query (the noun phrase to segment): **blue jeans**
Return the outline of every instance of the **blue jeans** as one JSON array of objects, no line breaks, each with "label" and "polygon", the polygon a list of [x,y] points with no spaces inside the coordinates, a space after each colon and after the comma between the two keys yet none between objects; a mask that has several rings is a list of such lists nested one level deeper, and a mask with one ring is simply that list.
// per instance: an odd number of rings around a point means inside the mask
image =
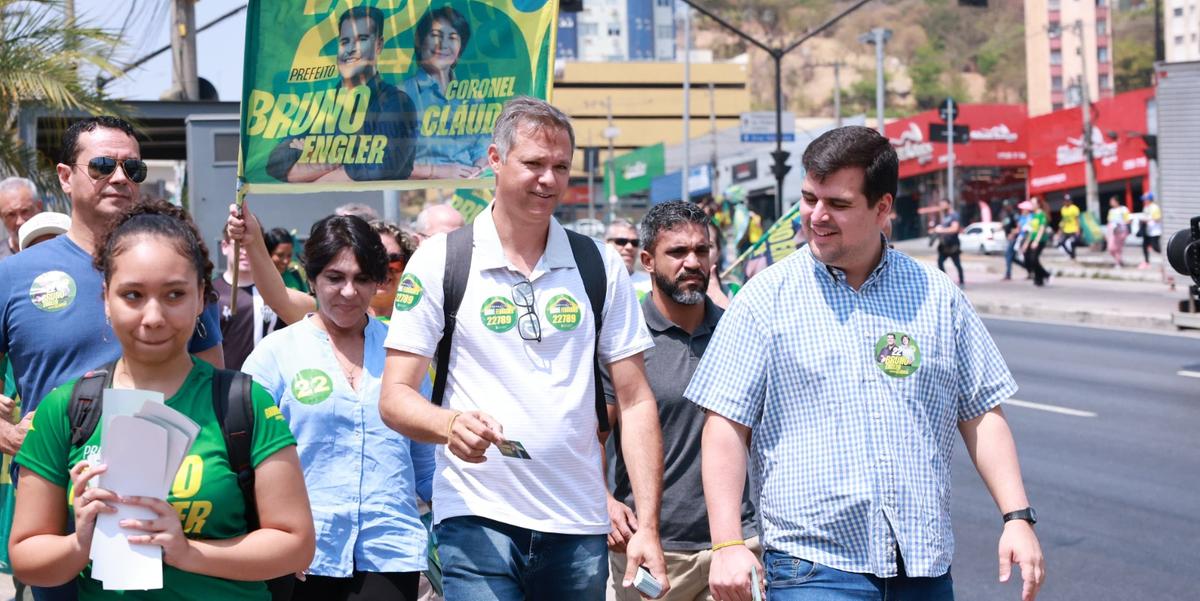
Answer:
[{"label": "blue jeans", "polygon": [[475,516],[463,516],[444,520],[435,527],[443,573],[444,598],[448,601],[603,601],[608,574],[606,535],[573,535],[539,532]]},{"label": "blue jeans", "polygon": [[767,601],[954,601],[953,585],[950,573],[934,578],[911,578],[903,575],[891,578],[881,578],[868,574],[846,572],[793,557],[777,551],[769,550],[764,555],[768,586]]}]

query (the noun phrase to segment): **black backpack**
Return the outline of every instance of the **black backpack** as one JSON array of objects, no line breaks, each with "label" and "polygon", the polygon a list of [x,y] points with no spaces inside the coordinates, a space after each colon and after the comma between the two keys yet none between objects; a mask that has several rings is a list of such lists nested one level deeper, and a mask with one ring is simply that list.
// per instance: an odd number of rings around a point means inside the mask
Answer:
[{"label": "black backpack", "polygon": [[[236,475],[238,486],[243,496],[248,533],[259,528],[259,523],[255,493],[255,476],[251,455],[255,419],[251,391],[252,377],[239,371],[214,368],[212,398],[214,412],[223,434],[230,466]],[[102,368],[89,372],[77,380],[73,388],[68,407],[72,447],[85,445],[95,431],[102,413],[102,395],[105,388],[111,387],[115,361]],[[290,599],[295,577],[289,574],[266,582],[274,600]]]},{"label": "black backpack", "polygon": [[[473,224],[448,233],[446,244],[446,258],[443,277],[443,309],[444,323],[443,334],[436,351],[433,387],[431,402],[439,406],[443,404],[450,352],[457,316],[469,277],[473,247]],[[574,259],[591,305],[595,328],[595,345],[593,349],[593,364],[596,413],[600,430],[609,432],[610,426],[607,415],[607,405],[602,387],[600,360],[597,352],[602,324],[602,313],[606,298],[607,282],[602,255],[591,238],[565,229]]]}]

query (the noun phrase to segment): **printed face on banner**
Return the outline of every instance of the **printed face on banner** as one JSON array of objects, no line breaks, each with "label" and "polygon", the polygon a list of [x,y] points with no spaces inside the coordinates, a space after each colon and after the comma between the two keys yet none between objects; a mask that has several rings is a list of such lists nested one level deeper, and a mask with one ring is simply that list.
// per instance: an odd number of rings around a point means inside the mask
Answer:
[{"label": "printed face on banner", "polygon": [[355,84],[369,80],[375,75],[377,58],[382,50],[382,39],[379,34],[383,23],[376,23],[369,17],[343,18],[340,28],[338,66],[344,84]]},{"label": "printed face on banner", "polygon": [[345,3],[253,2],[248,13],[245,80],[242,102],[241,172],[250,192],[275,192],[306,189],[363,189],[362,182],[380,182],[367,188],[422,188],[426,187],[485,188],[493,185],[487,153],[495,123],[506,101],[521,94],[546,99],[553,79],[555,2],[498,3],[493,0],[452,0],[434,5],[368,0],[347,8]]}]

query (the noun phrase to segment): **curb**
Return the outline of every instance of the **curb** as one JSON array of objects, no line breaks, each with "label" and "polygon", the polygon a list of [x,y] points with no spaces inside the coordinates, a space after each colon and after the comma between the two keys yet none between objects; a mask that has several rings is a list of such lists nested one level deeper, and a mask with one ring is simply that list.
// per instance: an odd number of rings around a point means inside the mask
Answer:
[{"label": "curb", "polygon": [[1178,328],[1169,314],[1132,314],[1125,312],[1105,312],[1062,309],[1007,304],[990,301],[976,302],[971,302],[979,315],[985,315],[1049,321],[1064,322],[1089,326],[1145,330],[1145,329],[1177,332]]}]

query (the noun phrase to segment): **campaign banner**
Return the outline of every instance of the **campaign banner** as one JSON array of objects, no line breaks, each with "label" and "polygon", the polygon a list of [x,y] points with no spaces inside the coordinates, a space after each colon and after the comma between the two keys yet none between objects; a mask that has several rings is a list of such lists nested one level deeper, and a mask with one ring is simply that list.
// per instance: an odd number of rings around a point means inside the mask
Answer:
[{"label": "campaign banner", "polygon": [[731,267],[721,274],[723,281],[733,286],[739,287],[759,272],[789,256],[804,244],[800,212],[800,203],[798,202],[770,227],[759,240],[740,255]]},{"label": "campaign banner", "polygon": [[309,192],[313,191],[442,188],[489,188],[495,185],[486,157],[495,122],[506,100],[523,95],[549,99],[553,78],[557,0],[328,0],[284,1],[251,0],[248,7],[241,120],[241,158],[238,177],[244,192]]}]

